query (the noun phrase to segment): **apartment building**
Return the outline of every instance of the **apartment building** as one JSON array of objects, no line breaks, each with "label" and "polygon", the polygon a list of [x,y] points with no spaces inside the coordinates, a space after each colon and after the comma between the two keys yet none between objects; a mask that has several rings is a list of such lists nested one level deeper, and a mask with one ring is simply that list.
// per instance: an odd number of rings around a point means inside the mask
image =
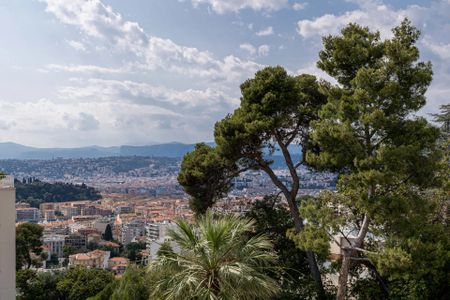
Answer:
[{"label": "apartment building", "polygon": [[88,268],[108,269],[109,265],[110,251],[96,250],[86,253],[82,253],[74,254],[69,256],[69,266],[82,266]]},{"label": "apartment building", "polygon": [[0,257],[0,300],[8,300],[16,298],[15,277],[15,199],[14,177],[7,176],[0,179]]},{"label": "apartment building", "polygon": [[21,207],[17,207],[19,208],[16,208],[16,222],[31,222],[36,223],[40,221],[41,215],[39,209],[31,207],[25,208]]},{"label": "apartment building", "polygon": [[63,251],[65,243],[65,236],[63,235],[52,235],[48,236],[44,236],[43,238],[43,242],[44,246],[48,249],[50,257],[52,255],[56,255],[58,258],[63,257],[64,253]]}]

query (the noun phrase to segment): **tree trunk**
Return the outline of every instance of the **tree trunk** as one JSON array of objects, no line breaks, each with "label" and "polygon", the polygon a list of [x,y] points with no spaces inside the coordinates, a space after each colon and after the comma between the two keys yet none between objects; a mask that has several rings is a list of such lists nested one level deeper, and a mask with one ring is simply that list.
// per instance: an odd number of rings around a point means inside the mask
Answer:
[{"label": "tree trunk", "polygon": [[[311,273],[316,285],[318,292],[318,299],[326,299],[326,295],[324,290],[320,271],[316,260],[315,255],[312,251],[306,251],[307,259]],[[300,216],[298,208],[294,200],[287,198],[288,201],[292,218],[293,218],[296,232],[300,232],[303,228],[303,221]]]},{"label": "tree trunk", "polygon": [[[349,269],[351,265],[351,258],[355,250],[347,249],[343,249],[343,256],[342,263],[339,276],[338,285],[337,300],[344,300],[346,297],[348,276],[349,272]],[[360,248],[362,245],[365,237],[368,231],[369,223],[370,223],[370,219],[366,213],[363,220],[363,223],[357,237],[356,238],[350,247],[351,248]]]},{"label": "tree trunk", "polygon": [[[299,209],[296,200],[297,195],[299,186],[298,181],[298,177],[293,167],[289,152],[285,151],[285,156],[286,162],[290,169],[292,174],[294,183],[293,184],[293,188],[290,192],[287,188],[279,179],[275,174],[271,168],[266,164],[264,160],[260,160],[258,161],[262,170],[263,170],[268,174],[272,181],[281,191],[286,198],[289,206],[290,213],[293,219],[296,232],[300,232],[303,228],[303,221],[299,213]],[[318,267],[315,255],[312,251],[306,251],[307,259],[311,273],[316,285],[318,292],[318,299],[326,299],[326,296],[321,277],[320,271]],[[282,149],[285,147],[281,147]]]},{"label": "tree trunk", "polygon": [[342,300],[346,299],[347,285],[348,275],[351,262],[351,251],[350,251],[346,249],[342,251],[344,252],[343,256],[342,263],[339,276],[338,283],[337,300]]}]

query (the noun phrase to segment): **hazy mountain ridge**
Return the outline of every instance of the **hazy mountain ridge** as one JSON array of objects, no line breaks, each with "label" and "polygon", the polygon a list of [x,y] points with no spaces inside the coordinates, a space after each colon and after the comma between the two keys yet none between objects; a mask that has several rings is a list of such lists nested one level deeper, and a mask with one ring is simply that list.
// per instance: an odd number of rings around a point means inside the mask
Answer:
[{"label": "hazy mountain ridge", "polygon": [[[178,158],[183,156],[194,149],[195,144],[187,144],[175,142],[140,146],[136,146],[126,145],[109,147],[93,146],[74,148],[37,148],[9,142],[0,143],[0,159],[38,159],[42,160],[58,158],[93,158],[117,156],[145,156]],[[300,154],[300,148],[294,145],[290,147],[291,153],[296,154]],[[210,142],[209,145],[213,146],[215,144]]]},{"label": "hazy mountain ridge", "polygon": [[66,158],[91,158],[117,156],[153,156],[176,157],[180,157],[194,148],[195,144],[169,143],[141,146],[132,146],[126,145],[111,147],[91,146],[75,148],[39,148],[26,146],[14,143],[7,142],[5,143],[0,143],[0,159],[43,159]]}]

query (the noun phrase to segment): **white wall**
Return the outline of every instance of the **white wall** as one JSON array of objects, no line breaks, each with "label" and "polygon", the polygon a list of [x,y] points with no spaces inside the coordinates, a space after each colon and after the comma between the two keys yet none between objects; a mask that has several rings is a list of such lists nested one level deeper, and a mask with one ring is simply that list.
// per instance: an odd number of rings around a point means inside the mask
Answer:
[{"label": "white wall", "polygon": [[8,300],[15,299],[15,222],[15,190],[13,184],[7,184],[10,182],[10,178],[0,179],[0,300]]}]

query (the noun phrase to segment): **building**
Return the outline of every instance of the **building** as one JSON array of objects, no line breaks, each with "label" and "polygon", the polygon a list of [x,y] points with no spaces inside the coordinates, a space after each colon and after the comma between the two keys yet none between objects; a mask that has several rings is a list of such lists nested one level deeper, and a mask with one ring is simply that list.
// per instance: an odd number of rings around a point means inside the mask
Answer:
[{"label": "building", "polygon": [[71,217],[76,216],[80,215],[79,210],[77,207],[74,207],[70,205],[65,205],[60,207],[60,212],[67,218],[73,218]]},{"label": "building", "polygon": [[125,205],[120,205],[122,206],[117,206],[115,209],[116,214],[123,214],[132,213],[133,211],[133,207]]},{"label": "building", "polygon": [[125,271],[129,264],[129,260],[127,258],[121,257],[114,257],[110,259],[109,260],[109,269],[116,275],[122,275]]},{"label": "building", "polygon": [[25,208],[20,207],[16,208],[16,222],[31,222],[35,223],[39,222],[41,215],[39,209],[31,207]]},{"label": "building", "polygon": [[46,210],[54,210],[55,208],[55,207],[54,203],[41,203],[39,206],[40,210],[43,215]]},{"label": "building", "polygon": [[51,222],[56,220],[56,217],[55,210],[51,209],[46,209],[48,210],[44,210],[43,215],[44,220],[48,222]]},{"label": "building", "polygon": [[15,275],[15,212],[15,198],[14,177],[9,176],[0,179],[0,256],[0,300],[8,300],[16,298]]},{"label": "building", "polygon": [[90,205],[83,208],[81,212],[84,216],[98,215],[99,216],[108,216],[112,215],[112,210],[110,209],[106,209],[102,207],[94,205]]},{"label": "building", "polygon": [[145,227],[148,240],[153,241],[158,240],[159,238],[167,236],[168,230],[171,228],[175,229],[176,225],[173,222],[169,221],[162,221],[164,222],[160,222],[148,223]]},{"label": "building", "polygon": [[82,253],[74,254],[69,256],[69,266],[82,266],[88,268],[108,269],[108,265],[110,256],[110,251],[96,250],[86,253]]},{"label": "building", "polygon": [[50,256],[55,255],[60,258],[61,256],[62,258],[64,254],[65,236],[61,235],[51,235],[49,236],[44,236],[43,239],[43,243],[48,249]]},{"label": "building", "polygon": [[120,239],[120,242],[125,246],[132,242],[135,238],[145,236],[145,224],[143,221],[139,220],[130,220],[132,221],[124,222],[122,224]]},{"label": "building", "polygon": [[79,234],[71,234],[66,236],[65,239],[65,245],[67,245],[79,250],[85,250],[87,245],[87,236],[83,235]]}]

